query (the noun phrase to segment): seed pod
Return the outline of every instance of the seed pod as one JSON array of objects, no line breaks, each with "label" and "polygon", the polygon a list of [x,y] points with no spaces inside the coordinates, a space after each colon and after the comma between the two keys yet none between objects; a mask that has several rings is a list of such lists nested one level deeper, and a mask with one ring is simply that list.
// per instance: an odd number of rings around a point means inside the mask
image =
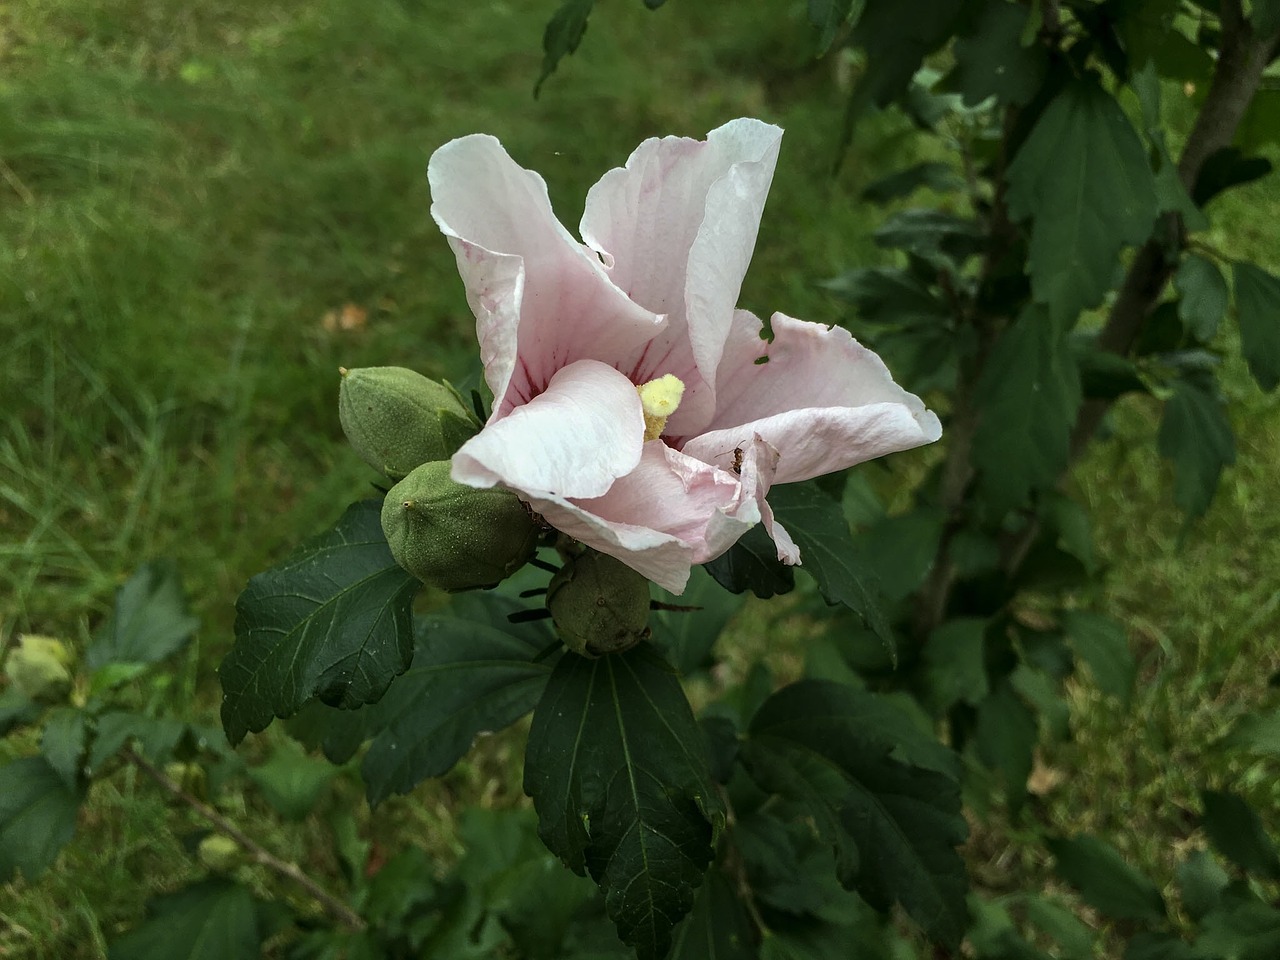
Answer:
[{"label": "seed pod", "polygon": [[479,429],[479,423],[452,385],[431,380],[409,369],[397,367],[372,367],[344,371],[339,394],[339,416],[345,435],[359,456],[374,469],[393,479],[404,478],[417,466],[430,461],[446,460]]},{"label": "seed pod", "polygon": [[512,492],[497,488],[478,489],[452,481],[448,460],[422,464],[391,489],[385,498],[381,516],[382,526],[395,559],[403,568],[424,582],[450,592],[494,586],[523,566],[535,553],[539,531],[526,507]]},{"label": "seed pod", "polygon": [[640,574],[613,557],[590,550],[579,556],[569,559],[549,584],[546,603],[560,637],[571,650],[586,656],[597,656],[626,650],[649,637],[648,621],[650,597],[648,581]]},{"label": "seed pod", "polygon": [[14,689],[29,700],[44,703],[65,702],[72,685],[72,655],[60,641],[52,637],[31,634],[21,636],[19,644],[8,656],[4,670]]},{"label": "seed pod", "polygon": [[228,873],[247,862],[246,854],[237,842],[222,834],[212,833],[203,838],[197,847],[197,856],[201,864],[212,872],[222,874]]}]

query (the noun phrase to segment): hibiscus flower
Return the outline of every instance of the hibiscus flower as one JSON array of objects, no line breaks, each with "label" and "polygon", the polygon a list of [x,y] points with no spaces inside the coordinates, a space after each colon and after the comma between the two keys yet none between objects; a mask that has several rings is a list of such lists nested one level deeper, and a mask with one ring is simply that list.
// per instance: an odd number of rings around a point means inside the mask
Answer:
[{"label": "hibiscus flower", "polygon": [[714,130],[703,141],[670,137],[642,142],[623,167],[609,171],[588,193],[579,243],[554,216],[542,177],[517,165],[493,136],[472,135],[449,142],[433,153],[429,166],[433,218],[450,241],[476,322],[485,378],[495,397],[491,418],[452,458],[452,478],[474,487],[509,487],[560,532],[619,560],[670,591],[683,592],[691,567],[722,555],[750,526],[763,521],[783,562],[800,563],[800,551],[769,509],[766,497],[772,484],[801,481],[938,439],[941,425],[918,398],[896,385],[882,361],[842,329],[773,314],[771,341],[762,340],[760,319],[736,305],[780,147],[781,128],[741,118]]}]

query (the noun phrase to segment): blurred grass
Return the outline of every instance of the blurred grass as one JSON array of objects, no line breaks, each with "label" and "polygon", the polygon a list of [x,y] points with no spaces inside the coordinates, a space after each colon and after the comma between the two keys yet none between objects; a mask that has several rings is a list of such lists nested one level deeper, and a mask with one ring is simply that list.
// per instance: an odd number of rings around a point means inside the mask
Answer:
[{"label": "blurred grass", "polygon": [[[542,27],[556,3],[422,0],[214,0],[195,6],[171,0],[9,0],[0,10],[0,331],[10,350],[5,404],[0,405],[0,643],[28,630],[84,642],[126,574],[149,556],[176,556],[205,628],[167,695],[184,711],[215,715],[215,666],[230,643],[233,600],[245,580],[368,489],[369,474],[342,442],[336,416],[337,367],[397,363],[434,375],[460,376],[476,362],[472,326],[450,253],[430,219],[424,171],[430,151],[452,137],[479,130],[497,134],[518,161],[543,173],[562,221],[576,227],[587,187],[647,135],[702,133],[737,115],[761,116],[788,129],[742,305],[833,323],[842,312],[812,285],[850,265],[883,258],[868,240],[876,216],[856,200],[857,190],[901,152],[901,126],[882,118],[866,126],[838,179],[828,177],[841,100],[825,65],[806,62],[802,3],[741,5],[731,19],[713,5],[602,4],[581,50],[532,98]],[[1101,829],[1166,881],[1199,784],[1246,783],[1258,800],[1276,790],[1265,777],[1204,754],[1232,716],[1258,702],[1276,662],[1280,557],[1271,465],[1280,461],[1280,409],[1232,369],[1240,455],[1211,514],[1179,545],[1180,519],[1169,505],[1167,467],[1154,458],[1152,408],[1136,403],[1116,419],[1117,442],[1101,445],[1077,473],[1113,576],[1099,602],[1129,622],[1145,662],[1135,709],[1124,713],[1079,683],[1076,739],[1046,757],[1071,775],[1046,801],[1056,829]],[[124,771],[95,788],[77,839],[48,878],[0,890],[0,956],[89,957],[141,912],[145,898],[193,871],[179,841],[154,827],[166,814],[156,793]],[[452,800],[509,803],[520,792],[501,743],[363,826],[378,839],[404,824],[442,857],[450,852]],[[1280,203],[1267,181],[1219,201],[1231,230],[1215,242],[1276,267],[1272,235]],[[333,855],[311,839],[324,818],[283,827],[253,799],[233,798],[267,844],[341,885]],[[364,329],[327,331],[321,318],[349,303],[368,316]],[[1019,878],[1003,866],[993,886]]]}]

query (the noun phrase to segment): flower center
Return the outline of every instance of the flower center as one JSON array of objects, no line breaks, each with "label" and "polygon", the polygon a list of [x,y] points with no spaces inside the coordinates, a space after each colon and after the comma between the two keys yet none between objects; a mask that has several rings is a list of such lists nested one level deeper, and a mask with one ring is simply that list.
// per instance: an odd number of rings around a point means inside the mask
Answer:
[{"label": "flower center", "polygon": [[644,438],[646,442],[660,437],[668,419],[677,409],[685,389],[683,382],[673,374],[668,374],[636,387],[642,404],[645,426]]}]

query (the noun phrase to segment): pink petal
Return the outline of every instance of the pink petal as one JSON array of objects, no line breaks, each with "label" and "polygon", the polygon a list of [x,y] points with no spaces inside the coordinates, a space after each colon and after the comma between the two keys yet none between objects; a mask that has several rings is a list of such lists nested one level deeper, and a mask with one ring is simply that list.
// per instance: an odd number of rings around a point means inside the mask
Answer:
[{"label": "pink petal", "polygon": [[581,358],[611,362],[624,352],[637,350],[664,327],[664,319],[634,303],[609,280],[595,255],[577,242],[553,215],[543,178],[515,164],[493,136],[473,135],[446,143],[434,153],[427,168],[433,199],[432,214],[453,248],[477,325],[486,378],[495,396],[495,417],[503,415],[543,391],[555,371]]},{"label": "pink petal", "polygon": [[683,453],[721,465],[731,462],[733,450],[758,435],[780,452],[776,483],[805,480],[887,454],[932,442],[942,434],[937,418],[919,399],[896,385],[879,357],[856,342],[845,329],[800,321],[777,313],[772,318],[774,341],[766,342],[758,337],[758,319],[744,311],[739,311],[718,372],[716,413],[707,431],[683,443]]},{"label": "pink petal", "polygon": [[628,476],[640,462],[643,444],[643,412],[635,386],[613,368],[594,360],[580,360],[556,372],[542,395],[491,421],[453,455],[451,475],[455,481],[482,488],[500,483],[527,496],[594,497],[606,493],[618,478]]},{"label": "pink petal", "polygon": [[714,409],[715,375],[743,278],[755,245],[759,221],[774,169],[782,130],[759,121],[739,118],[711,132],[705,142],[673,137],[646,140],[633,152],[625,167],[608,172],[589,192],[581,229],[585,242],[602,254],[611,279],[637,303],[670,319],[666,330],[641,347],[619,351],[617,366],[638,383],[672,372],[686,382],[686,395],[668,427],[675,433],[691,433],[705,423]]}]

